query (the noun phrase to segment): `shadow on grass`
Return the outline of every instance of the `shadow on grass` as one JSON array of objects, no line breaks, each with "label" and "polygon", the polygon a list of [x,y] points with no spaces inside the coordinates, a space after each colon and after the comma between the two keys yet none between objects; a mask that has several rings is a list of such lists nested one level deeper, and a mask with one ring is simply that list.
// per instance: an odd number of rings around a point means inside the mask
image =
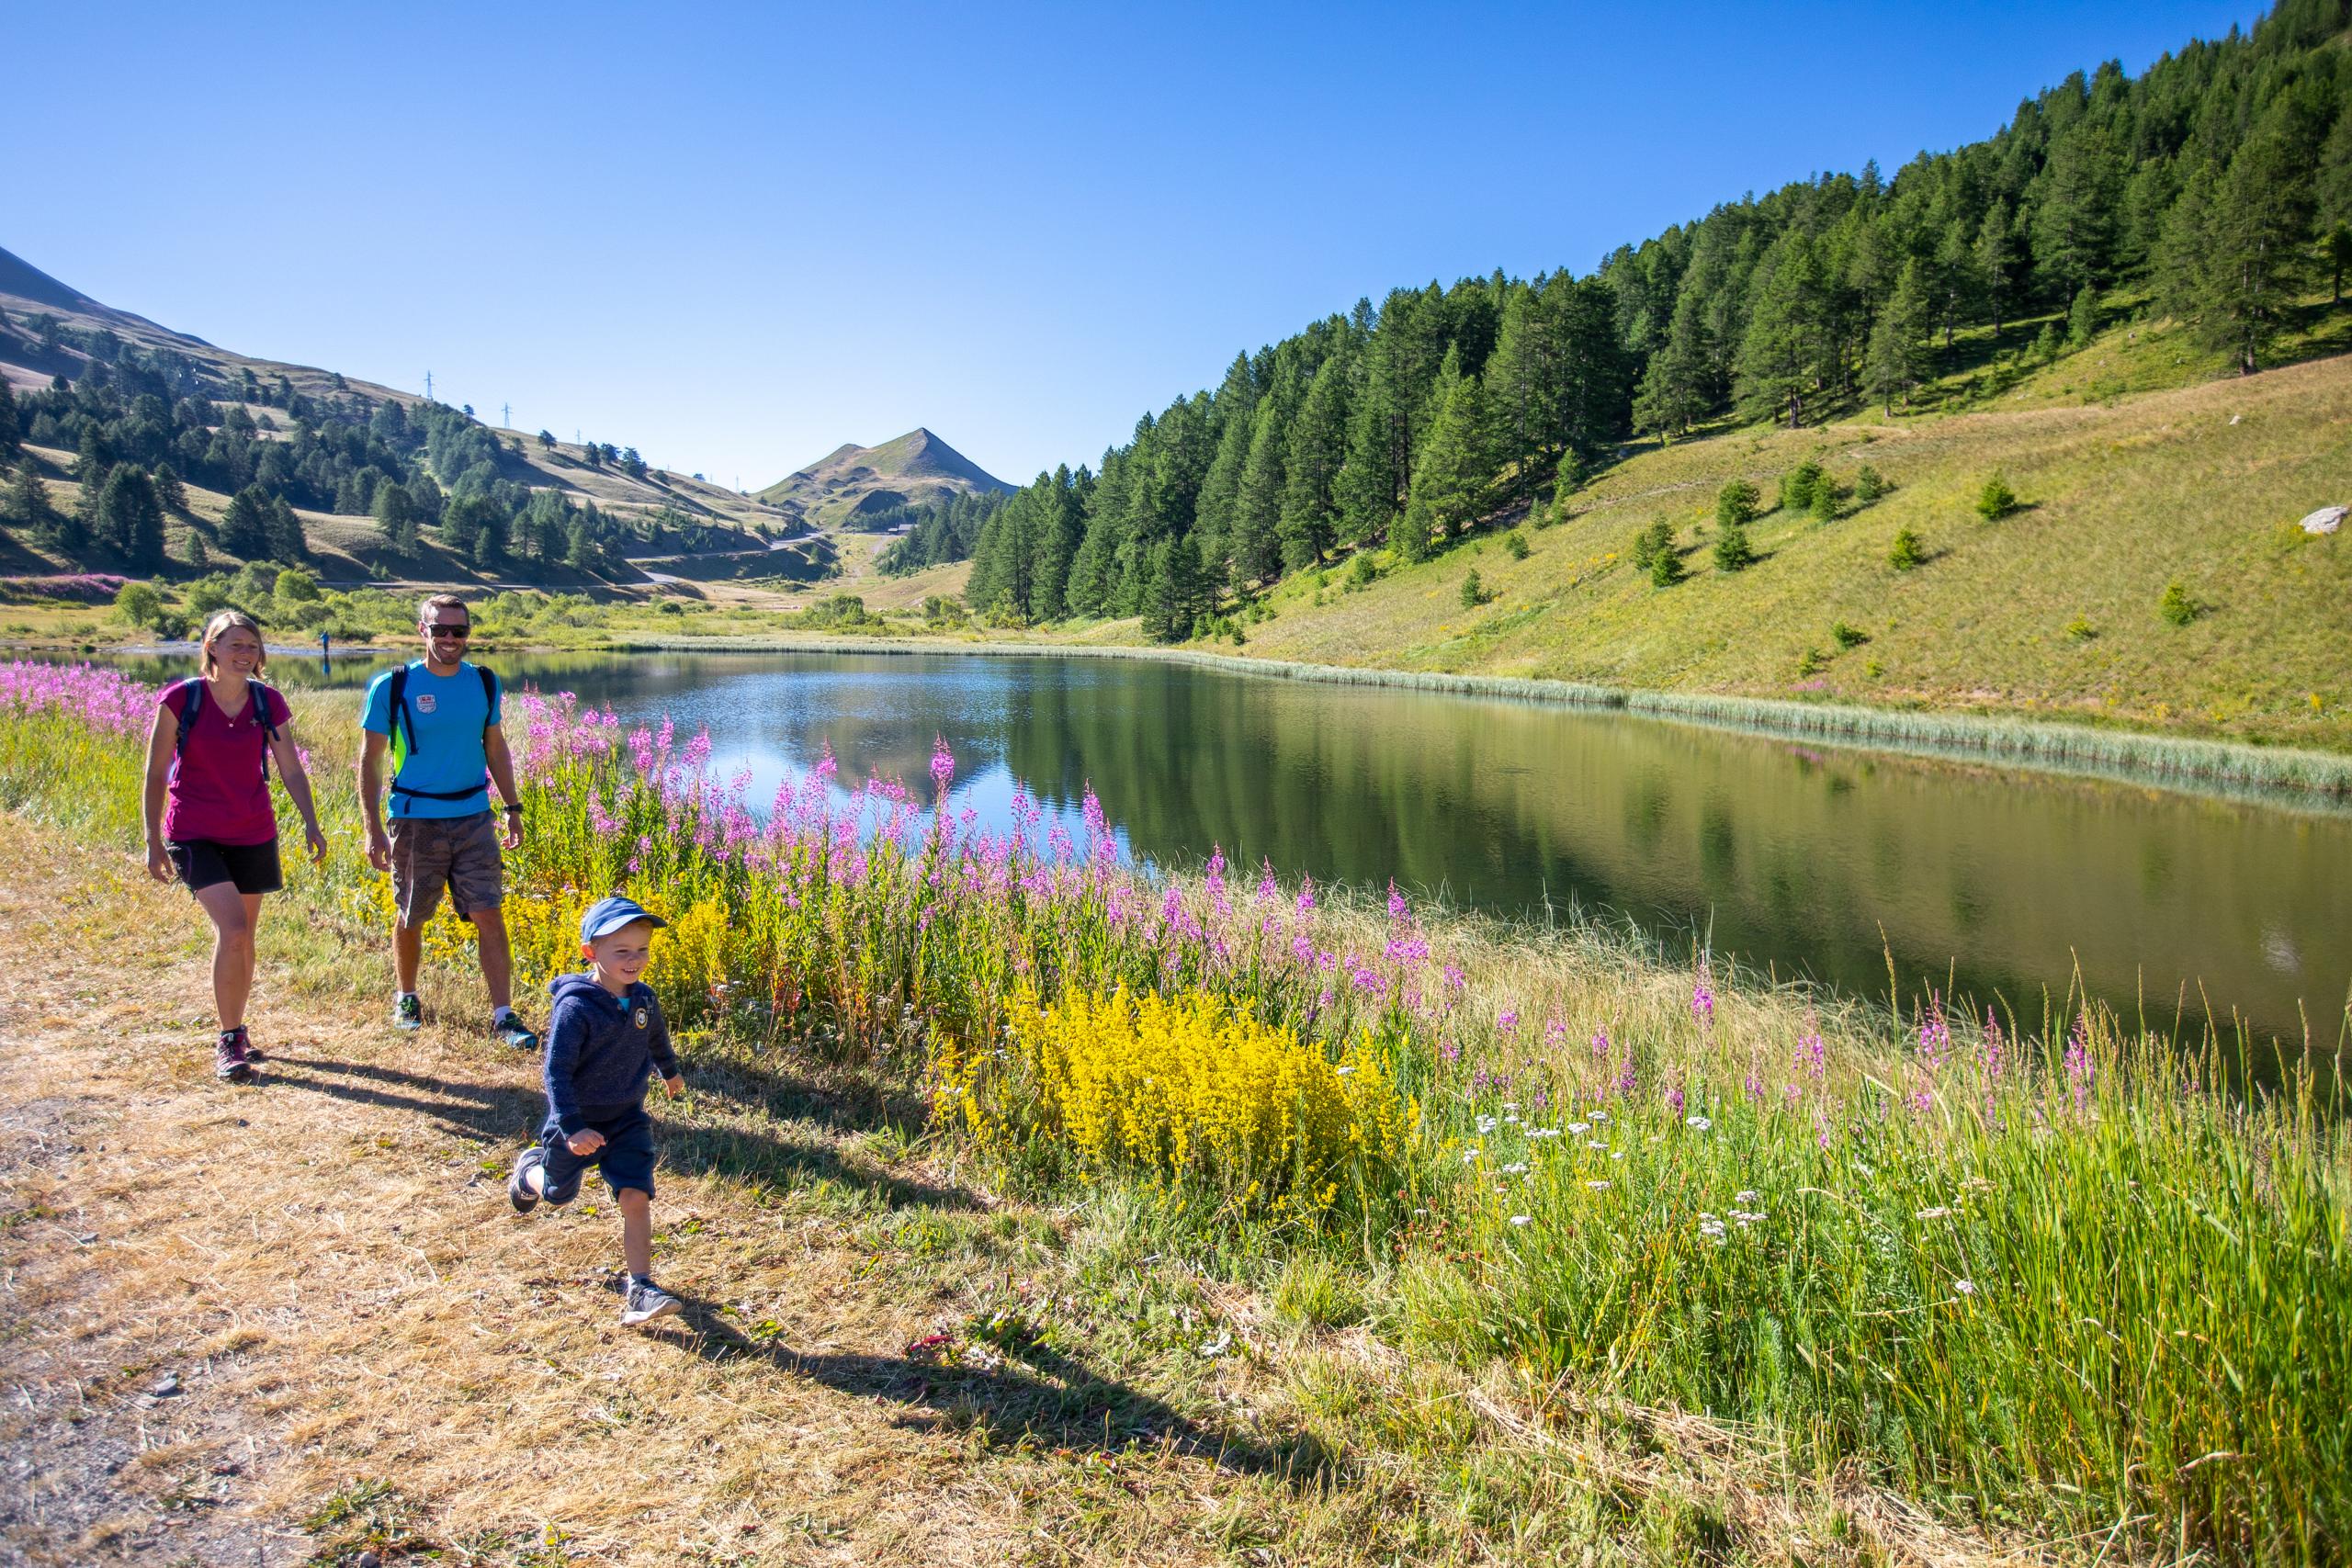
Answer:
[{"label": "shadow on grass", "polygon": [[[820,1139],[797,1139],[763,1128],[668,1122],[656,1129],[661,1168],[676,1174],[721,1176],[741,1182],[761,1182],[786,1190],[822,1183],[870,1191],[889,1207],[975,1210],[982,1205],[965,1190],[844,1162],[838,1150]],[[274,1062],[268,1083],[426,1118],[449,1135],[517,1149],[537,1139],[546,1103],[538,1092],[519,1087],[456,1082],[371,1064],[305,1056]],[[700,1085],[696,1091],[732,1105],[743,1103],[718,1085]]]},{"label": "shadow on grass", "polygon": [[896,1404],[910,1410],[901,1423],[925,1430],[983,1430],[991,1447],[1008,1450],[1024,1440],[1050,1449],[1114,1455],[1136,1447],[1162,1445],[1227,1472],[1274,1477],[1302,1490],[1335,1485],[1346,1480],[1343,1458],[1310,1435],[1286,1436],[1271,1443],[1204,1425],[1149,1393],[1098,1373],[1075,1358],[1034,1342],[1001,1346],[1005,1360],[994,1371],[944,1365],[913,1358],[860,1353],[803,1353],[782,1344],[755,1342],[730,1325],[716,1304],[683,1295],[691,1339],[673,1340],[705,1360],[721,1364],[758,1361],[856,1398]]}]

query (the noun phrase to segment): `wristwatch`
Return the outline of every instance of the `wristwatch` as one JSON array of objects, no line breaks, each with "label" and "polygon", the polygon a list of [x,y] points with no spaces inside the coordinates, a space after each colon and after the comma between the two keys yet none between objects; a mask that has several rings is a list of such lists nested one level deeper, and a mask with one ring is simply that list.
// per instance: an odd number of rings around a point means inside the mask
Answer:
[{"label": "wristwatch", "polygon": [[503,805],[503,810],[508,814],[519,814],[525,809],[520,802],[508,802]]}]

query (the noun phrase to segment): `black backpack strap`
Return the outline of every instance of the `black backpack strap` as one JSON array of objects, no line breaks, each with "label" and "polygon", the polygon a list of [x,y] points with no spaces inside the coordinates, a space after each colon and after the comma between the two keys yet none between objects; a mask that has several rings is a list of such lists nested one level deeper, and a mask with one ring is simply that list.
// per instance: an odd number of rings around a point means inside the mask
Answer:
[{"label": "black backpack strap", "polygon": [[262,682],[249,679],[249,699],[265,739],[262,762],[265,783],[269,775],[271,749],[279,738],[271,705],[277,695],[271,688]]},{"label": "black backpack strap", "polygon": [[494,673],[485,666],[477,665],[476,669],[481,682],[485,699],[484,733],[488,729],[498,706],[499,682]]},{"label": "black backpack strap", "polygon": [[407,754],[414,755],[418,748],[413,724],[409,716],[405,701],[405,693],[409,666],[404,662],[391,671],[388,694],[390,724],[406,730]]},{"label": "black backpack strap", "polygon": [[175,751],[175,757],[184,755],[202,705],[205,682],[200,676],[188,678],[183,684],[180,697]]}]

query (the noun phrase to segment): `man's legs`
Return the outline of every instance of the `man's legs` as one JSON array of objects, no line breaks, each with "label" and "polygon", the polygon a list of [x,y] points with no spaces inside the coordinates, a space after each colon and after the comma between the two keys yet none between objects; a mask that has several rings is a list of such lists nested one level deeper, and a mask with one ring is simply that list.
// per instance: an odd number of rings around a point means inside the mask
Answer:
[{"label": "man's legs", "polygon": [[404,994],[416,992],[423,942],[423,926],[395,925],[394,950],[397,990]]},{"label": "man's legs", "polygon": [[468,913],[475,927],[480,964],[494,1013],[511,1005],[511,953],[502,906],[494,905]]}]

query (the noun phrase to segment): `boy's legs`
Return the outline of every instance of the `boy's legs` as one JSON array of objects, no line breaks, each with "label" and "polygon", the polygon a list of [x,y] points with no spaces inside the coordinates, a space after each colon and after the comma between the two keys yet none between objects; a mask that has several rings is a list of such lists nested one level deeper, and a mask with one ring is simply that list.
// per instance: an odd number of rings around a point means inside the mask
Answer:
[{"label": "boy's legs", "polygon": [[643,1190],[630,1186],[617,1193],[617,1202],[623,1217],[623,1239],[625,1264],[630,1277],[639,1280],[650,1279],[650,1196]]}]

